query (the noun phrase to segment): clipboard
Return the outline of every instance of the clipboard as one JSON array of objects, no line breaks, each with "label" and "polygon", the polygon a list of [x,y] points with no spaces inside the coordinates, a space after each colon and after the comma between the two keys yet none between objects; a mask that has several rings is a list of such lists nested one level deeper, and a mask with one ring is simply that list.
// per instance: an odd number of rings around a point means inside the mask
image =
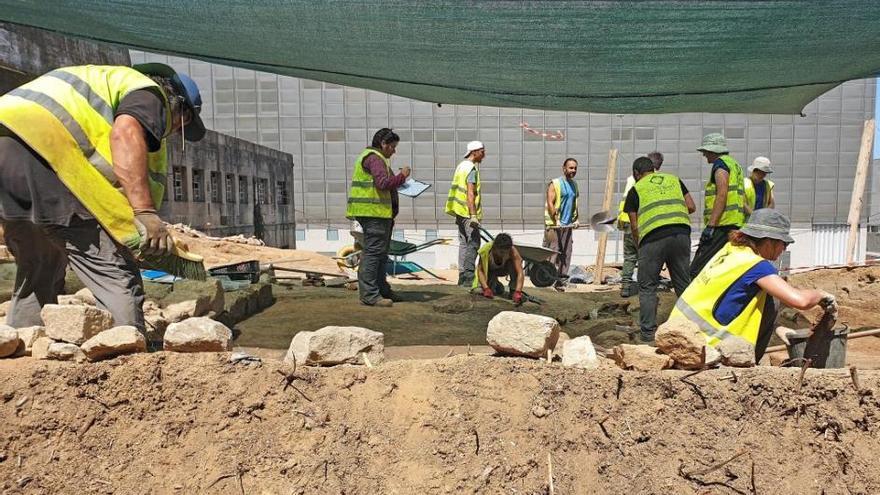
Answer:
[{"label": "clipboard", "polygon": [[431,187],[431,185],[414,179],[410,177],[396,191],[401,195],[413,198],[416,198],[426,190]]}]

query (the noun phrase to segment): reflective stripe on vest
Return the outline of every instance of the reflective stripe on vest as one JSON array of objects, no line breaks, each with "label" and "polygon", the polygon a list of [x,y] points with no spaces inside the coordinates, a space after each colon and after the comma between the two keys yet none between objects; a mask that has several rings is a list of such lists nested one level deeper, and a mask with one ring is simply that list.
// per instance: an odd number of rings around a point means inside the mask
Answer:
[{"label": "reflective stripe on vest", "polygon": [[[133,68],[118,66],[79,66],[56,69],[0,97],[0,123],[25,142],[50,165],[64,184],[107,230],[116,241],[135,248],[141,239],[134,226],[131,206],[119,187],[119,183],[113,171],[110,138],[116,109],[125,96],[134,90],[150,88],[164,95],[158,84]],[[161,206],[167,172],[167,158],[164,144],[158,152],[148,154],[148,180],[152,199],[156,208]],[[166,129],[171,130],[170,109],[165,101]]]},{"label": "reflective stripe on vest", "polygon": [[475,215],[479,221],[482,219],[481,191],[481,183],[479,169],[474,163],[468,160],[464,160],[456,167],[445,207],[445,211],[448,215],[464,217],[467,218],[471,216],[467,201],[467,177],[473,169],[476,171],[475,197],[475,206],[476,210]]},{"label": "reflective stripe on vest", "polygon": [[[744,185],[744,176],[741,167],[730,155],[722,155],[718,157],[726,164],[729,170],[729,184],[725,208],[716,226],[742,226],[745,221],[745,215],[744,206],[745,202]],[[708,225],[715,200],[717,186],[715,185],[713,177],[710,177],[705,189],[704,210],[704,224]]]},{"label": "reflective stripe on vest", "polygon": [[[746,177],[744,180],[744,194],[746,203],[752,210],[756,210],[756,191],[753,183],[750,177]],[[764,182],[766,184],[763,199],[763,203],[759,208],[767,208],[769,207],[771,195],[775,184],[765,177]]]},{"label": "reflective stripe on vest", "polygon": [[358,157],[355,163],[347,202],[346,218],[353,219],[357,217],[392,218],[393,210],[390,191],[382,190],[375,187],[374,178],[363,166],[363,162],[369,155],[374,154],[382,159],[388,175],[393,175],[389,162],[379,151],[373,148],[366,148]]},{"label": "reflective stripe on vest", "polygon": [[[553,179],[550,184],[554,188],[555,194],[554,207],[557,213],[557,218],[555,221],[551,218],[545,204],[545,226],[558,226],[561,215],[559,210],[562,202],[562,185],[561,181],[568,180],[564,177],[558,177],[560,178]],[[575,195],[572,206],[573,209],[570,221],[573,224],[578,218],[578,203],[579,191],[576,182],[572,180],[571,184]]]},{"label": "reflective stripe on vest", "polygon": [[714,318],[713,313],[720,300],[736,281],[763,259],[757,255],[748,247],[737,246],[727,243],[709,262],[691,283],[678,300],[669,318],[684,317],[697,324],[706,336],[709,345],[714,346],[723,340],[734,339],[741,339],[754,346],[756,343],[767,295],[762,289],[756,296],[748,302],[739,315],[726,325],[721,324]]},{"label": "reflective stripe on vest", "polygon": [[634,186],[639,196],[638,223],[639,236],[643,239],[648,233],[662,226],[678,224],[690,225],[690,218],[681,188],[679,179],[674,175],[658,172],[654,172],[639,179]]}]

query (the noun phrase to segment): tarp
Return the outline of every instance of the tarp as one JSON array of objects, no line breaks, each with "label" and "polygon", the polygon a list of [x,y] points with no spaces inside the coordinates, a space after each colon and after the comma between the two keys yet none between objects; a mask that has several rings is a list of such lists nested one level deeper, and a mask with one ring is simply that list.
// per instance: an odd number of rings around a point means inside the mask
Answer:
[{"label": "tarp", "polygon": [[880,0],[796,1],[543,1],[355,0],[351,1],[217,0],[0,0],[0,19],[70,35],[247,68],[377,90],[429,102],[617,113],[717,112],[798,114],[809,101],[844,81],[875,76],[880,70]]}]

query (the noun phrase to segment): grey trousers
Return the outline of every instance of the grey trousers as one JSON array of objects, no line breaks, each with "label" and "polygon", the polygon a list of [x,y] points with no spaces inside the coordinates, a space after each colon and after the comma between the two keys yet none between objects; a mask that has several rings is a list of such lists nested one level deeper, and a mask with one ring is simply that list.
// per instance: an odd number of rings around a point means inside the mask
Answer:
[{"label": "grey trousers", "polygon": [[458,285],[464,287],[471,288],[475,275],[475,267],[479,249],[481,244],[481,238],[477,229],[471,226],[468,218],[456,216],[456,224],[458,228],[459,238],[459,253],[458,260],[459,272]]},{"label": "grey trousers", "polygon": [[665,263],[669,271],[674,290],[679,298],[690,283],[691,279],[688,271],[690,259],[690,237],[684,233],[650,241],[638,247],[638,275],[640,312],[639,319],[641,333],[644,338],[651,339],[657,328],[656,317],[658,302],[657,289],[662,268]]},{"label": "grey trousers", "polygon": [[4,221],[5,240],[16,261],[17,269],[13,295],[6,323],[15,328],[42,325],[40,312],[44,304],[57,304],[57,296],[63,291],[66,268],[68,263],[82,283],[94,294],[98,307],[112,313],[115,326],[129,325],[145,331],[143,305],[145,296],[139,268],[129,250],[115,242],[96,220],[84,220],[74,217],[69,226],[51,225],[38,225],[25,221]]},{"label": "grey trousers", "polygon": [[387,280],[386,264],[388,260],[388,253],[393,227],[393,220],[389,219],[369,217],[356,217],[363,230],[364,244],[362,248],[362,255],[358,270],[358,286],[360,299],[364,304],[373,305],[383,297],[388,298],[392,292]]},{"label": "grey trousers", "polygon": [[629,228],[629,224],[625,224],[627,229],[624,233],[623,248],[623,254],[624,258],[621,275],[622,282],[622,288],[628,288],[632,283],[632,277],[638,262],[638,250],[635,244],[632,232]]},{"label": "grey trousers", "polygon": [[573,244],[573,229],[568,228],[562,229],[545,229],[543,246],[559,252],[551,256],[550,261],[556,266],[560,279],[563,280],[567,278],[572,256]]}]

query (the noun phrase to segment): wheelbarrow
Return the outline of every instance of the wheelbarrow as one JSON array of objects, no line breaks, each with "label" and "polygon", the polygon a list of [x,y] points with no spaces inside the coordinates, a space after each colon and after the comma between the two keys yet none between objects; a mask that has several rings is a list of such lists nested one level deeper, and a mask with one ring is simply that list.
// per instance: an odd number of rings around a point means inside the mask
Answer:
[{"label": "wheelbarrow", "polygon": [[[395,276],[422,271],[440,280],[446,279],[430,271],[414,261],[408,261],[400,259],[408,255],[438,245],[444,245],[449,243],[451,239],[443,238],[438,238],[420,244],[416,244],[392,239],[389,245],[389,261],[386,265],[386,270],[389,275]],[[341,249],[334,258],[340,267],[355,269],[360,264],[361,253],[364,240],[362,232],[351,231],[351,235],[355,238],[355,244]]]},{"label": "wheelbarrow", "polygon": [[[559,280],[559,273],[554,264],[548,260],[558,251],[540,246],[525,245],[514,243],[514,246],[518,251],[524,262],[523,271],[535,287],[548,287],[555,283]],[[479,231],[482,239],[488,242],[494,240],[494,236],[480,226]]]}]

